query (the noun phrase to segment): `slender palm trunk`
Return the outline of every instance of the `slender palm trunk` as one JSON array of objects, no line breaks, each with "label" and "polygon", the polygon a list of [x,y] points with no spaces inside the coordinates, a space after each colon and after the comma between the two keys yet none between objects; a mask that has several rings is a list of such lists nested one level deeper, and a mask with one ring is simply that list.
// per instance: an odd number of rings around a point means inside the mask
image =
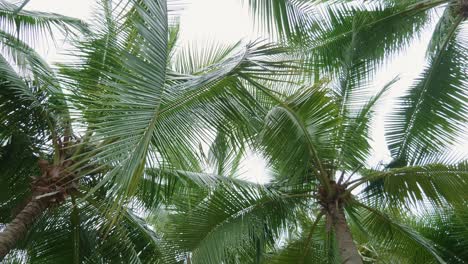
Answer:
[{"label": "slender palm trunk", "polygon": [[30,227],[39,216],[49,207],[50,203],[47,199],[43,199],[37,200],[33,198],[24,208],[19,214],[17,214],[13,221],[7,225],[5,229],[0,233],[0,261],[4,259],[4,258],[9,252],[12,249],[16,246],[19,240],[23,239],[26,235]]},{"label": "slender palm trunk", "polygon": [[[67,160],[58,165],[50,165],[46,160],[39,160],[38,163],[42,173],[41,177],[35,177],[31,184],[31,199],[26,205],[6,227],[0,234],[0,261],[16,246],[19,241],[25,237],[31,226],[41,215],[47,208],[54,204],[59,204],[63,202],[69,194],[76,191],[75,177],[74,174],[66,170],[73,162]],[[41,197],[40,200],[36,198]]]},{"label": "slender palm trunk", "polygon": [[336,205],[331,205],[331,219],[332,223],[335,233],[335,237],[338,245],[339,253],[341,257],[342,263],[353,264],[363,264],[362,259],[353,240],[352,235],[349,229],[345,216],[344,210],[341,206],[336,207]]}]

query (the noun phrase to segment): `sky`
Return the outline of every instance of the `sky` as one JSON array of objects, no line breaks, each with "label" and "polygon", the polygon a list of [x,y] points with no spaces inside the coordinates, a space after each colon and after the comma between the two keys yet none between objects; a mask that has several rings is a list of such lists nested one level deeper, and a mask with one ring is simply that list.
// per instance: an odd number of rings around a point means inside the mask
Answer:
[{"label": "sky", "polygon": [[[241,4],[242,0],[186,0],[187,4],[183,10],[178,11],[180,15],[180,43],[201,42],[212,40],[223,43],[235,43],[242,39],[246,42],[260,38],[253,26],[253,21],[246,7]],[[372,132],[372,145],[374,153],[369,161],[370,165],[375,165],[382,161],[389,162],[390,157],[385,145],[384,130],[384,118],[391,110],[391,106],[396,97],[402,95],[406,89],[411,86],[412,82],[422,71],[425,61],[425,51],[435,25],[431,25],[426,30],[406,51],[392,59],[385,67],[378,72],[372,86],[377,91],[396,76],[400,78],[377,108],[377,115],[374,121]],[[31,0],[25,9],[27,9],[58,13],[64,15],[80,18],[90,22],[94,11],[97,6],[95,0]],[[244,173],[254,177],[257,182],[267,182],[265,164],[259,156],[249,155],[243,165]],[[60,40],[55,48],[52,44],[40,51],[48,62],[60,61],[67,48]],[[465,151],[462,146],[458,146],[456,151]]]}]

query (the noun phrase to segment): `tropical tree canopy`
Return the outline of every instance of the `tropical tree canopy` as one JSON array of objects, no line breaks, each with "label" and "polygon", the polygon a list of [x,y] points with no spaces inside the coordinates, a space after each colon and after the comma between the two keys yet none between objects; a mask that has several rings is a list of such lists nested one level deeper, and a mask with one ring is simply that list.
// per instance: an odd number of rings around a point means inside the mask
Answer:
[{"label": "tropical tree canopy", "polygon": [[[201,48],[195,45],[182,45],[179,39],[178,2],[162,0],[100,0],[96,17],[90,23],[57,14],[27,10],[28,0],[16,5],[0,0],[0,79],[0,260],[6,263],[392,263],[466,263],[468,241],[467,216],[468,162],[465,157],[449,153],[452,147],[463,142],[467,124],[468,52],[468,0],[384,0],[362,1],[253,0],[239,2],[251,11],[259,31],[270,36],[269,40],[224,44],[213,41]],[[376,165],[368,162],[374,153],[372,131],[378,107],[399,79],[375,86],[374,76],[390,60],[415,43],[422,32],[435,23],[423,71],[385,113],[385,143],[393,161]],[[59,31],[64,32],[73,48],[69,61],[49,66],[34,48],[36,41],[52,38]],[[254,154],[265,160],[269,181],[258,183],[248,179],[256,176],[242,168],[246,158]]]}]

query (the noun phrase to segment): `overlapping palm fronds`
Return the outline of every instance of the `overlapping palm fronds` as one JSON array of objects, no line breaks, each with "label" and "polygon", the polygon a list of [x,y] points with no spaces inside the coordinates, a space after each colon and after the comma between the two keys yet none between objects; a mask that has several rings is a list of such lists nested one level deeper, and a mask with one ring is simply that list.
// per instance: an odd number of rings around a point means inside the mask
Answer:
[{"label": "overlapping palm fronds", "polygon": [[[149,0],[116,2],[104,0],[97,28],[75,43],[77,60],[71,65],[61,65],[59,79],[30,47],[24,34],[35,37],[54,25],[68,30],[83,29],[81,21],[29,11],[3,3],[6,29],[0,32],[8,54],[0,62],[0,109],[1,223],[15,221],[15,210],[25,210],[20,201],[34,202],[46,197],[47,205],[4,261],[15,263],[318,263],[364,262],[437,263],[463,261],[463,219],[468,181],[467,161],[459,161],[455,164],[431,163],[446,158],[441,152],[454,142],[466,121],[465,75],[464,1],[372,1],[368,3],[272,0],[250,1],[253,13],[268,22],[263,26],[284,42],[281,46],[261,42],[178,47],[178,25],[170,22],[170,2]],[[430,21],[434,8],[445,8],[429,46],[427,69],[390,116],[387,128],[388,146],[396,162],[373,168],[366,163],[371,154],[370,130],[375,108],[397,79],[372,90],[370,86],[374,71],[409,44]],[[239,179],[242,161],[249,151],[265,157],[272,181],[266,185]],[[446,219],[432,218],[431,223],[410,222],[408,209],[451,219],[448,232],[434,224]],[[50,174],[54,180],[39,195],[34,184]],[[452,252],[446,245],[462,240]],[[54,178],[52,169],[59,169],[60,176]],[[0,232],[0,246],[6,245]]]}]

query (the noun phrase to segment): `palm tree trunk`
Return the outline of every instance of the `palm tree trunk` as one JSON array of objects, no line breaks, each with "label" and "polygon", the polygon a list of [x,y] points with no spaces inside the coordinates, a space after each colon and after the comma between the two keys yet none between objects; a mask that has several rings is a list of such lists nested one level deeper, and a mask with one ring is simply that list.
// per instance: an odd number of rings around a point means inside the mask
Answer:
[{"label": "palm tree trunk", "polygon": [[335,233],[335,237],[338,245],[339,253],[341,257],[342,263],[355,264],[363,264],[362,259],[356,246],[353,239],[346,220],[345,215],[343,208],[332,205],[331,215],[331,219]]},{"label": "palm tree trunk", "polygon": [[27,233],[29,228],[40,215],[49,207],[50,203],[48,199],[39,199],[39,200],[32,198],[31,200],[24,208],[19,214],[17,214],[14,220],[6,226],[6,227],[0,234],[0,262],[9,252],[9,251],[15,247],[19,241],[25,237]]}]

